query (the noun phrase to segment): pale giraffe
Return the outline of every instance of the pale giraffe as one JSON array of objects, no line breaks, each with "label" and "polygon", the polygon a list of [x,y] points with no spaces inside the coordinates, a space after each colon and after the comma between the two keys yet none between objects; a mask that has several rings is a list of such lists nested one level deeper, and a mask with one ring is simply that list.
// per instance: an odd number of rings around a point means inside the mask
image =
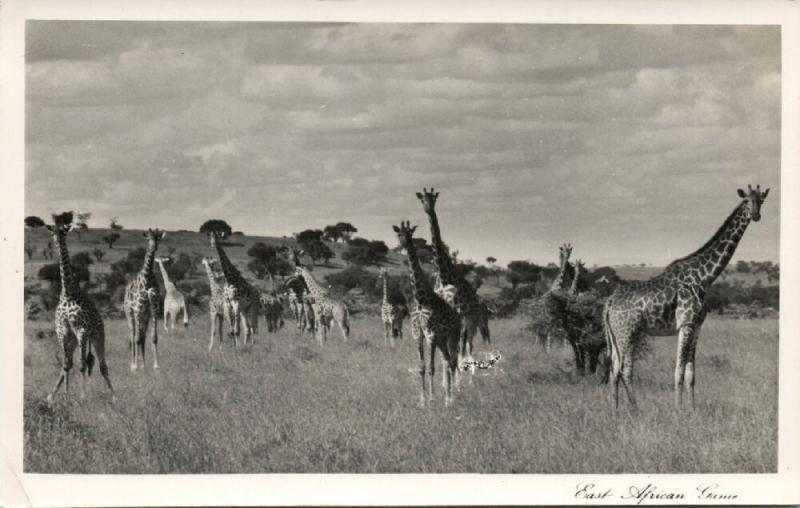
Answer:
[{"label": "pale giraffe", "polygon": [[143,266],[134,279],[126,286],[123,307],[130,331],[130,338],[129,343],[131,354],[131,362],[130,367],[132,371],[138,369],[140,359],[144,369],[145,366],[145,343],[148,327],[152,318],[153,323],[152,342],[154,358],[153,368],[158,370],[158,336],[157,313],[160,302],[159,291],[153,271],[153,264],[158,244],[165,234],[159,230],[148,229],[142,236],[148,241]]},{"label": "pale giraffe", "polygon": [[674,377],[675,406],[682,406],[684,380],[688,384],[692,407],[695,401],[694,387],[695,353],[699,332],[706,315],[704,301],[707,289],[727,266],[749,223],[760,221],[760,209],[770,189],[761,193],[759,185],[754,190],[748,185],[748,191],[738,190],[741,201],[709,240],[695,252],[668,265],[661,274],[647,281],[626,282],[620,283],[605,303],[604,322],[607,345],[612,364],[610,377],[614,408],[618,407],[619,382],[623,383],[631,406],[636,404],[631,384],[635,349],[645,335],[660,336],[678,334],[677,358]]},{"label": "pale giraffe", "polygon": [[230,318],[233,334],[234,346],[238,347],[239,339],[241,332],[241,326],[243,323],[245,332],[244,343],[247,344],[250,340],[254,340],[253,334],[257,332],[260,303],[260,294],[241,274],[226,254],[219,241],[223,234],[215,231],[208,233],[212,246],[217,252],[225,279],[230,288],[227,296],[230,302]]},{"label": "pale giraffe", "polygon": [[[393,226],[401,247],[405,249],[408,256],[409,275],[413,292],[415,308],[412,313],[411,328],[419,352],[421,384],[420,405],[424,406],[426,398],[426,379],[428,401],[433,399],[433,377],[435,373],[435,354],[437,347],[443,355],[443,384],[445,388],[445,405],[451,405],[453,397],[452,386],[457,382],[462,321],[457,311],[438,295],[434,291],[422,270],[413,240],[413,236],[416,226],[411,227],[409,222],[401,222],[400,226]],[[428,362],[426,375],[426,352]]]},{"label": "pale giraffe", "polygon": [[164,265],[165,262],[170,262],[171,258],[158,257],[154,259],[159,266],[166,292],[163,303],[163,315],[165,332],[173,332],[179,312],[183,314],[183,326],[188,328],[188,310],[186,304],[185,296],[180,292],[176,286],[170,279]]},{"label": "pale giraffe", "polygon": [[224,281],[224,277],[218,277],[213,268],[214,258],[204,257],[202,262],[205,267],[210,289],[209,308],[209,317],[211,324],[211,330],[209,346],[209,351],[213,351],[214,339],[216,333],[221,346],[223,342],[223,321],[227,319],[230,325],[232,323],[229,296],[233,293],[232,288],[228,287]]},{"label": "pale giraffe", "polygon": [[388,297],[388,273],[385,267],[380,267],[379,272],[379,277],[382,281],[383,291],[383,296],[381,308],[381,316],[384,330],[385,346],[388,342],[393,348],[395,345],[395,338],[402,338],[402,322],[405,315],[401,306],[391,303]]},{"label": "pale giraffe", "polygon": [[69,376],[73,363],[73,355],[77,346],[80,355],[79,368],[81,375],[81,397],[85,396],[86,377],[90,375],[94,364],[94,356],[91,351],[93,346],[97,356],[100,371],[114,399],[114,393],[109,376],[105,355],[105,337],[103,321],[95,305],[80,289],[78,281],[73,270],[66,242],[66,236],[73,226],[73,212],[67,212],[57,215],[53,215],[54,225],[46,225],[47,229],[51,232],[59,252],[59,261],[61,288],[58,305],[55,310],[55,327],[62,354],[62,368],[56,383],[46,400],[50,403],[61,384],[65,383],[65,392],[69,391]]},{"label": "pale giraffe", "polygon": [[442,239],[435,206],[439,193],[435,192],[433,188],[429,191],[424,188],[422,193],[416,193],[429,219],[433,246],[435,252],[434,261],[444,286],[451,285],[455,287],[454,297],[454,306],[462,319],[462,327],[460,355],[463,360],[468,360],[472,358],[473,346],[473,339],[478,329],[485,343],[491,342],[490,331],[488,326],[489,312],[488,308],[479,298],[475,289],[465,278],[457,273],[452,259],[448,250]]}]

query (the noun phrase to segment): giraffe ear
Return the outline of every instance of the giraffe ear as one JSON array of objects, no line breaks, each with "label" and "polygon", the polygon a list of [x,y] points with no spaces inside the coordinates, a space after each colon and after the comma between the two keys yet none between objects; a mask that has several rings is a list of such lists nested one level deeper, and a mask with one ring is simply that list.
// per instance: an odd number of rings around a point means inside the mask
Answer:
[{"label": "giraffe ear", "polygon": [[55,232],[55,226],[51,225],[45,225],[45,228],[52,233],[53,232]]},{"label": "giraffe ear", "polygon": [[770,188],[768,188],[762,193],[761,198],[762,200],[766,198],[769,192]]},{"label": "giraffe ear", "polygon": [[[399,228],[395,225],[392,226],[392,227],[395,232],[398,233],[400,232],[400,228]],[[419,197],[419,192],[418,195]]]},{"label": "giraffe ear", "polygon": [[737,189],[737,194],[738,192],[739,197],[744,198],[748,195],[741,189]]},{"label": "giraffe ear", "polygon": [[159,239],[162,240],[165,238],[166,234],[166,233],[167,232],[164,231],[160,232],[160,234]]}]

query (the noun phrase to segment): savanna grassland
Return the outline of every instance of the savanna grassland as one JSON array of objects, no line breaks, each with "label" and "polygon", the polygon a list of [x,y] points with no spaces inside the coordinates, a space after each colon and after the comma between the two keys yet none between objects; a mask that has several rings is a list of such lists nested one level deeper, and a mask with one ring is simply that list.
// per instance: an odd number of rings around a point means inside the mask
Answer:
[{"label": "savanna grassland", "polygon": [[767,473],[777,469],[778,320],[706,320],[697,353],[698,408],[676,413],[672,403],[672,372],[676,347],[674,338],[654,338],[651,352],[636,365],[635,382],[641,408],[635,413],[625,408],[614,418],[609,409],[607,391],[594,377],[576,378],[566,348],[544,353],[524,330],[525,316],[492,321],[494,348],[504,353],[500,365],[487,376],[476,376],[471,387],[466,379],[453,407],[444,408],[439,370],[434,388],[436,400],[424,409],[417,408],[418,381],[416,355],[406,321],[404,338],[393,350],[384,344],[379,318],[363,314],[354,319],[351,339],[346,345],[336,331],[323,347],[297,333],[291,320],[275,335],[262,330],[255,344],[238,350],[207,351],[209,323],[206,314],[195,314],[189,327],[170,336],[160,333],[160,370],[154,373],[149,343],[147,371],[128,371],[127,326],[123,320],[106,320],[107,351],[117,399],[113,405],[99,375],[90,379],[87,399],[79,399],[77,372],[72,372],[73,388],[67,397],[62,389],[51,406],[44,399],[59,372],[58,351],[50,320],[25,323],[24,470],[45,473],[126,473],[407,472],[568,473]]}]

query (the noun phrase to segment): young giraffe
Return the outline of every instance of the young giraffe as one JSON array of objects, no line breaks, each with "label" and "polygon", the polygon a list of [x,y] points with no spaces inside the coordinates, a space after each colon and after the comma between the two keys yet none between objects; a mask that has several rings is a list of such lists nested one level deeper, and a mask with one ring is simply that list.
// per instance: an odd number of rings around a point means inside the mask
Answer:
[{"label": "young giraffe", "polygon": [[188,328],[188,312],[184,295],[180,292],[170,278],[163,264],[172,260],[170,258],[158,257],[154,259],[158,263],[164,284],[166,293],[164,298],[163,309],[164,328],[168,333],[174,331],[175,323],[179,313],[183,312],[183,326]]},{"label": "young giraffe", "polygon": [[223,339],[223,322],[226,318],[232,324],[229,296],[233,293],[232,288],[228,287],[224,281],[220,282],[212,267],[215,260],[205,256],[202,261],[205,267],[210,289],[209,310],[209,316],[211,323],[211,330],[209,346],[209,351],[213,351],[215,333],[218,334],[220,345],[222,345]]},{"label": "young giraffe", "polygon": [[382,281],[383,289],[383,296],[381,308],[381,315],[384,328],[384,334],[385,340],[384,344],[390,343],[391,347],[395,347],[395,338],[402,337],[402,323],[404,314],[400,306],[390,303],[388,299],[388,273],[385,267],[380,267],[379,272],[379,276]]},{"label": "young giraffe", "polygon": [[81,397],[85,395],[86,376],[91,375],[94,359],[91,350],[93,346],[98,358],[100,371],[105,380],[114,401],[114,393],[109,376],[105,356],[105,338],[103,321],[95,305],[80,290],[79,284],[72,267],[66,242],[66,235],[72,228],[73,212],[66,212],[58,215],[53,215],[54,225],[45,226],[52,233],[55,243],[58,247],[61,287],[59,302],[55,311],[55,326],[62,353],[62,369],[54,387],[47,397],[48,402],[52,402],[54,396],[61,384],[65,382],[65,391],[69,391],[69,374],[72,367],[74,350],[78,347],[80,356],[79,369],[81,376]]},{"label": "young giraffe", "polygon": [[401,222],[400,227],[393,226],[401,246],[406,250],[408,257],[409,272],[415,304],[411,322],[412,334],[416,342],[420,357],[420,372],[421,379],[420,406],[424,406],[426,395],[426,347],[428,356],[427,398],[432,401],[433,395],[432,385],[435,371],[435,352],[437,348],[442,352],[444,367],[445,406],[450,405],[453,397],[452,388],[458,374],[459,352],[462,325],[461,318],[455,309],[435,293],[421,268],[412,236],[417,226],[411,227],[409,222]]},{"label": "young giraffe", "polygon": [[475,289],[466,279],[456,273],[453,261],[442,239],[435,206],[439,193],[423,188],[423,193],[415,193],[429,218],[432,240],[435,252],[434,261],[441,278],[442,283],[446,285],[452,285],[456,288],[454,294],[455,298],[454,303],[456,309],[462,318],[462,332],[460,352],[462,359],[468,360],[472,358],[474,336],[479,329],[485,343],[491,342],[488,324],[489,313],[488,308],[479,298]]},{"label": "young giraffe", "polygon": [[[565,244],[559,247],[559,270],[554,278],[548,291],[541,297],[545,302],[545,307],[552,317],[558,317],[554,314],[560,312],[554,305],[556,296],[565,288],[570,266],[569,259],[573,247],[569,244]],[[543,348],[546,353],[550,352],[552,348],[552,333],[539,334],[538,339]]]},{"label": "young giraffe", "polygon": [[219,241],[223,235],[219,232],[210,232],[209,236],[212,246],[217,251],[224,276],[228,285],[232,288],[227,295],[230,301],[230,323],[233,330],[234,346],[238,348],[238,341],[241,334],[241,324],[244,323],[245,333],[244,344],[254,339],[253,334],[257,332],[260,303],[260,294],[241,274],[225,253]]},{"label": "young giraffe", "polygon": [[126,286],[123,307],[130,331],[131,371],[137,370],[140,358],[143,370],[145,366],[145,343],[148,327],[152,317],[153,324],[152,341],[154,358],[153,369],[158,369],[158,352],[157,348],[158,336],[157,313],[160,302],[160,297],[153,270],[154,259],[158,244],[165,234],[159,230],[148,229],[143,235],[148,243],[142,268],[134,279]]},{"label": "young giraffe", "polygon": [[636,405],[631,383],[635,348],[645,335],[659,336],[678,334],[677,358],[674,379],[675,405],[681,407],[684,381],[689,385],[691,403],[694,408],[694,386],[695,354],[698,336],[706,314],[704,301],[707,289],[727,266],[749,223],[760,221],[760,209],[769,191],[760,192],[760,185],[753,189],[748,185],[748,191],[738,190],[741,201],[709,241],[692,254],[672,262],[661,274],[647,281],[621,283],[605,303],[604,322],[607,346],[612,362],[610,377],[614,408],[618,407],[619,382],[623,383],[631,406]]}]

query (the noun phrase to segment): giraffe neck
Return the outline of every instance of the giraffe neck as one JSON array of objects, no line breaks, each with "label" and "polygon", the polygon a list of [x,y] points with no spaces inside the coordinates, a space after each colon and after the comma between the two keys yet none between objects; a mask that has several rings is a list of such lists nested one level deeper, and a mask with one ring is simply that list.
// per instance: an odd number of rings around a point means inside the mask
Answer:
[{"label": "giraffe neck", "polygon": [[383,303],[384,305],[388,304],[388,297],[387,278],[387,274],[383,272],[382,276],[383,288]]},{"label": "giraffe neck", "polygon": [[556,276],[551,285],[551,291],[557,291],[561,289],[565,279],[566,270],[566,266],[568,263],[568,258],[562,255],[560,260],[560,264],[559,271]]},{"label": "giraffe neck", "polygon": [[572,295],[576,295],[577,293],[578,286],[581,269],[579,264],[575,264],[574,274],[570,288],[569,293]]},{"label": "giraffe neck", "polygon": [[62,292],[68,295],[75,295],[79,293],[79,284],[73,270],[66,242],[66,233],[59,231],[55,233],[55,239],[59,252],[59,261],[61,282]]},{"label": "giraffe neck", "polygon": [[444,284],[455,284],[456,280],[455,271],[452,260],[442,240],[437,216],[435,210],[432,208],[428,214],[433,244],[435,252],[434,261]]},{"label": "giraffe neck", "polygon": [[310,272],[306,269],[301,267],[303,279],[311,295],[316,298],[325,297],[329,296],[327,290],[320,286],[318,282],[314,279]]},{"label": "giraffe neck", "polygon": [[218,284],[217,284],[215,275],[209,264],[204,262],[205,269],[209,280],[210,287],[213,288],[218,287]]},{"label": "giraffe neck", "polygon": [[149,281],[152,275],[153,271],[153,267],[155,255],[156,250],[157,246],[154,242],[150,242],[147,249],[144,260],[143,266],[139,273],[139,278],[143,278]]},{"label": "giraffe neck", "polygon": [[171,281],[165,268],[162,261],[157,260],[156,262],[158,263],[162,277],[164,281],[165,289],[168,291],[173,291],[177,289],[175,285]]},{"label": "giraffe neck", "polygon": [[743,201],[733,210],[710,240],[699,249],[690,255],[675,261],[666,268],[665,274],[674,275],[684,275],[690,270],[695,273],[699,273],[699,277],[695,276],[697,282],[706,286],[710,285],[723,271],[731,259],[745,231],[751,220],[747,201]]},{"label": "giraffe neck", "polygon": [[218,238],[214,237],[213,240],[214,246],[218,254],[223,273],[226,279],[230,283],[240,284],[244,280],[238,270],[229,259],[219,242]]},{"label": "giraffe neck", "polygon": [[416,248],[409,237],[406,247],[409,263],[410,280],[414,297],[417,303],[427,303],[434,299],[435,294],[424,274],[421,268],[417,253]]}]

